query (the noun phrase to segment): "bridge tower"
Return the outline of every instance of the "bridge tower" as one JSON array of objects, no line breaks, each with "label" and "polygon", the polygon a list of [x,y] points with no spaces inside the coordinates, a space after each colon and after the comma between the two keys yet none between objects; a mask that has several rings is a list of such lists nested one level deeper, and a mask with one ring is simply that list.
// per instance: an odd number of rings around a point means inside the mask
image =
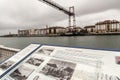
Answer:
[{"label": "bridge tower", "polygon": [[69,6],[69,10],[56,3],[51,0],[38,0],[40,1],[47,4],[48,5],[58,10],[63,12],[69,16],[69,27],[76,27],[76,23],[75,14],[75,10],[74,6],[70,7]]}]

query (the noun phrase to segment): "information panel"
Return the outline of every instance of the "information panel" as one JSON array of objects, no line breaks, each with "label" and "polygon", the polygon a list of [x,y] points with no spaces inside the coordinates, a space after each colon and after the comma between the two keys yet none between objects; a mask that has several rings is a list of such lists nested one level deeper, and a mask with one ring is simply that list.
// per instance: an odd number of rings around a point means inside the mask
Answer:
[{"label": "information panel", "polygon": [[114,51],[88,49],[80,48],[63,47],[55,46],[43,45],[35,44],[31,44],[31,45],[24,49],[20,52],[8,60],[1,64],[0,65],[0,80],[120,80],[120,52]]}]

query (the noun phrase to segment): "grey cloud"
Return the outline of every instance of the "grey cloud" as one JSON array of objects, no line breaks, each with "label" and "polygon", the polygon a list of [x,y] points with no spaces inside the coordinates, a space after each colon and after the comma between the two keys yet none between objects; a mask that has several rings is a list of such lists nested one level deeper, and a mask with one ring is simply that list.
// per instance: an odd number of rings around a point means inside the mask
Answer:
[{"label": "grey cloud", "polygon": [[[120,4],[119,6],[120,0],[84,0],[83,5],[81,2],[83,1],[79,0],[76,0],[76,12],[77,16],[84,15],[88,14],[101,12],[104,11],[111,9],[120,9]],[[81,3],[80,5],[78,4]]]},{"label": "grey cloud", "polygon": [[[42,26],[48,25],[52,25],[52,24],[61,22],[69,18],[68,17],[66,14],[65,14],[47,5],[43,3],[38,1],[39,0],[0,0],[0,29],[4,30],[7,29],[25,29],[33,27],[34,28],[40,28]],[[120,4],[120,0],[63,0],[52,0],[67,8],[70,6],[76,5],[75,6],[77,16],[89,15],[90,14],[102,12],[111,9],[120,9],[119,2]]]},{"label": "grey cloud", "polygon": [[[22,29],[25,26],[30,26],[28,25],[34,26],[38,26],[38,25],[40,26],[53,23],[61,20],[64,19],[65,15],[64,16],[62,12],[57,12],[59,11],[55,10],[47,5],[44,4],[40,2],[37,1],[39,0],[14,0],[10,1],[6,0],[3,3],[3,5],[1,5],[0,6],[4,7],[3,8],[2,10],[0,7],[0,12],[4,14],[0,16],[0,17],[4,17],[0,19],[1,26],[0,28],[6,28],[4,29],[8,28],[6,29],[17,28],[14,26],[20,26],[20,24]],[[11,23],[9,26],[8,23]],[[11,6],[6,6],[9,5]]]}]

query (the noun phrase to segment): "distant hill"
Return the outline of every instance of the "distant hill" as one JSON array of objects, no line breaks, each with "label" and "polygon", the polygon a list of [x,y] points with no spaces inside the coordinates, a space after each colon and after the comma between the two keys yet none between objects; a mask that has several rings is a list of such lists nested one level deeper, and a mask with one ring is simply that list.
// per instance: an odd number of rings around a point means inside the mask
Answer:
[{"label": "distant hill", "polygon": [[1,35],[0,37],[17,37],[19,35],[15,34],[10,34],[6,35]]}]

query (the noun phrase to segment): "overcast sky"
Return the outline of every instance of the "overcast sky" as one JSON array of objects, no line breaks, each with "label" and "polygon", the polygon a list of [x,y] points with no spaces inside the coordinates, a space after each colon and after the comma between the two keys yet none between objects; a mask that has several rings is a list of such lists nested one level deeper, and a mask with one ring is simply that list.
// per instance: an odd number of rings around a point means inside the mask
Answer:
[{"label": "overcast sky", "polygon": [[[46,26],[44,25],[55,26],[68,26],[68,16],[62,12],[59,11],[37,0],[0,0],[0,35],[10,33],[8,32],[15,33],[16,33],[18,29],[23,29],[36,28],[40,28]],[[81,26],[82,27],[86,25],[92,25],[99,21],[104,20],[113,19],[120,20],[120,0],[52,0],[57,3],[58,3],[64,7],[68,9],[68,7],[73,6],[75,6],[76,15],[77,19],[77,26]]]}]

